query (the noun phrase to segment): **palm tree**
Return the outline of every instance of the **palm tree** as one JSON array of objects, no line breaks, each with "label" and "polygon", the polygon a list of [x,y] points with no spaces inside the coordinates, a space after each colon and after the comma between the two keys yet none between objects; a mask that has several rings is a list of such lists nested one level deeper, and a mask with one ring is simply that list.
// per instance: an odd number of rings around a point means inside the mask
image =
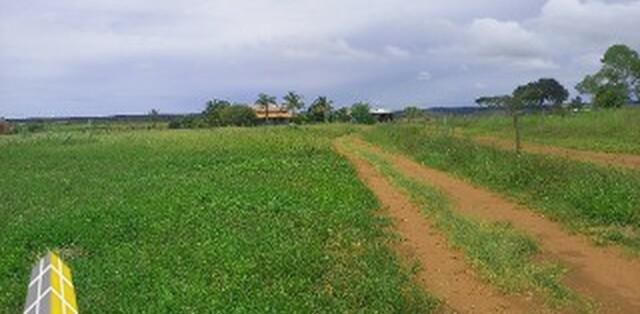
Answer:
[{"label": "palm tree", "polygon": [[321,96],[316,99],[308,109],[310,114],[315,121],[321,121],[328,122],[329,115],[333,109],[332,107],[333,101],[329,100],[326,96]]},{"label": "palm tree", "polygon": [[271,104],[275,104],[277,100],[276,96],[271,96],[265,93],[260,93],[256,102],[257,105],[264,106],[265,110],[265,120],[267,124],[269,121],[269,105]]},{"label": "palm tree", "polygon": [[303,96],[299,95],[293,91],[290,91],[283,97],[284,101],[284,103],[287,109],[292,111],[295,113],[303,108],[305,104],[304,105]]}]

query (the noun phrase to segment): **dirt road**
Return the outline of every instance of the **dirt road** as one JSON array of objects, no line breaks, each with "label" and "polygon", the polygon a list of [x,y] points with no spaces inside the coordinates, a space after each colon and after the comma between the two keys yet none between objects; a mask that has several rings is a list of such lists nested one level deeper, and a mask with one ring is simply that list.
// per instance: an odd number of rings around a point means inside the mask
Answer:
[{"label": "dirt road", "polygon": [[[556,146],[538,144],[527,142],[522,144],[523,150],[532,153],[553,155],[582,161],[593,162],[608,166],[618,166],[630,168],[640,169],[640,155],[626,154],[618,154],[592,151],[580,150]],[[472,138],[478,143],[497,147],[504,149],[513,149],[513,141],[487,136],[481,136]]]},{"label": "dirt road", "polygon": [[538,214],[496,194],[453,177],[444,172],[427,167],[399,154],[392,154],[363,141],[354,139],[353,144],[372,150],[389,160],[401,171],[407,175],[437,187],[449,195],[456,204],[457,211],[463,214],[491,221],[509,221],[517,228],[535,235],[544,253],[550,256],[569,268],[566,278],[566,284],[580,293],[592,298],[601,304],[602,313],[640,313],[640,260],[624,257],[622,251],[615,247],[595,247],[587,237],[580,235],[571,235],[557,223],[553,222]]},{"label": "dirt road", "polygon": [[408,196],[399,191],[389,182],[371,165],[350,153],[341,144],[335,143],[336,150],[350,160],[355,167],[361,180],[373,191],[383,206],[386,214],[393,218],[396,231],[400,234],[404,241],[397,249],[406,257],[418,260],[421,266],[418,278],[428,291],[434,294],[445,302],[445,311],[460,313],[538,313],[542,307],[541,303],[526,296],[517,296],[505,295],[479,278],[466,262],[462,253],[448,247],[446,238],[431,227],[431,223],[421,214],[420,209],[410,201]]}]

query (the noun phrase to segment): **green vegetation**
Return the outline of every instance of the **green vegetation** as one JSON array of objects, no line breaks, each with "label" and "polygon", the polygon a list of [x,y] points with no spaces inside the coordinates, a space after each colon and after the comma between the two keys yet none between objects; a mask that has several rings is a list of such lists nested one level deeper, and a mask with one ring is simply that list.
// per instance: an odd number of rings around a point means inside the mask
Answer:
[{"label": "green vegetation", "polygon": [[0,119],[0,135],[12,134],[14,131],[14,126],[3,118],[1,116]]},{"label": "green vegetation", "polygon": [[211,127],[230,126],[251,126],[256,124],[257,117],[255,111],[247,106],[238,104],[232,104],[227,101],[214,99],[214,100],[208,102],[207,106],[202,115],[207,125]]},{"label": "green vegetation", "polygon": [[477,99],[476,102],[478,105],[490,107],[506,111],[512,118],[512,123],[515,136],[514,140],[516,153],[521,151],[521,132],[520,117],[523,115],[524,109],[535,109],[540,111],[541,115],[541,120],[540,129],[543,129],[544,123],[545,112],[548,106],[559,107],[568,97],[568,91],[559,83],[555,79],[543,78],[529,84],[518,86],[511,95],[493,96],[489,97],[485,96]]},{"label": "green vegetation", "polygon": [[640,101],[640,56],[638,52],[625,45],[612,45],[605,53],[602,59],[602,68],[596,73],[592,75],[587,75],[575,88],[582,93],[590,95],[594,98],[594,105],[598,107],[607,108],[617,108],[621,107],[632,100]]},{"label": "green vegetation", "polygon": [[145,313],[219,312],[224,313],[340,312],[423,313],[437,306],[437,302],[412,283],[410,274],[386,245],[394,238],[385,228],[390,222],[373,214],[378,202],[359,181],[350,165],[331,150],[330,138],[351,131],[350,127],[333,126],[328,132],[318,128],[278,127],[255,129],[233,129],[99,133],[52,133],[45,136],[10,136],[0,140],[0,308],[7,312],[19,312],[22,307],[31,264],[48,249],[58,250],[72,267],[81,311],[88,313],[138,312]]},{"label": "green vegetation", "polygon": [[520,154],[477,144],[471,140],[443,135],[423,126],[409,125],[385,125],[373,128],[363,133],[368,140],[388,148],[399,150],[432,167],[447,171],[494,190],[517,198],[533,208],[537,208],[550,217],[558,220],[571,229],[590,235],[600,243],[615,242],[635,251],[640,251],[640,176],[638,172],[603,167],[550,156],[543,156],[524,153]]},{"label": "green vegetation", "polygon": [[303,109],[305,105],[304,100],[304,96],[300,95],[293,91],[289,91],[283,98],[284,102],[284,106],[289,110],[293,111],[295,113]]},{"label": "green vegetation", "polygon": [[402,111],[402,115],[401,118],[406,122],[412,123],[417,122],[426,121],[424,120],[429,120],[429,118],[425,112],[421,109],[417,107],[413,106],[408,106]]},{"label": "green vegetation", "polygon": [[[565,116],[557,115],[549,115],[545,122],[545,128],[541,129],[538,126],[538,118],[530,115],[521,116],[520,126],[522,131],[522,139],[526,141],[555,145],[578,149],[619,153],[631,153],[640,154],[640,108],[629,107],[616,110],[603,110],[588,112],[580,112],[574,115]],[[448,118],[448,123],[451,127],[455,127],[464,134],[475,136],[489,135],[507,139],[513,138],[512,123],[511,119],[503,115]]]},{"label": "green vegetation", "polygon": [[326,96],[319,96],[309,107],[306,116],[306,120],[313,122],[330,122],[331,114],[333,110],[333,101],[329,100]]},{"label": "green vegetation", "polygon": [[370,112],[371,109],[369,104],[364,102],[359,102],[352,105],[351,110],[351,116],[354,122],[362,124],[373,124],[377,121]]},{"label": "green vegetation", "polygon": [[527,235],[516,230],[507,223],[487,223],[474,220],[456,213],[451,209],[452,205],[446,195],[437,189],[410,178],[403,174],[379,154],[361,147],[350,146],[351,150],[370,162],[396,185],[407,192],[412,198],[434,222],[435,226],[444,233],[453,246],[461,249],[467,258],[479,271],[483,277],[506,292],[517,292],[536,291],[546,296],[549,303],[554,307],[569,306],[573,308],[589,306],[587,302],[561,283],[564,271],[560,266],[549,263],[538,263],[533,260],[534,255],[540,250],[534,240]]}]

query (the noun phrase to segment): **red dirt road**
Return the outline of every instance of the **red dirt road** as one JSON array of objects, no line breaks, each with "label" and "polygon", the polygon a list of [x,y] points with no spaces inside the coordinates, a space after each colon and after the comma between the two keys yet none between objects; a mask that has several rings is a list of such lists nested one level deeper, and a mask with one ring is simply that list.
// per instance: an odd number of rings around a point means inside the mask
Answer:
[{"label": "red dirt road", "polygon": [[361,140],[354,140],[355,145],[360,145],[379,153],[390,161],[402,172],[416,179],[421,180],[437,187],[446,193],[455,201],[457,209],[460,213],[489,221],[509,221],[517,228],[533,234],[537,239],[545,255],[559,261],[569,268],[565,283],[580,293],[596,300],[601,306],[600,311],[607,313],[640,313],[640,260],[623,257],[623,251],[616,247],[595,247],[587,237],[580,235],[570,235],[557,223],[553,222],[538,214],[485,189],[473,186],[444,172],[427,167],[401,155],[389,153]]},{"label": "red dirt road", "polygon": [[[618,154],[592,151],[580,150],[556,146],[537,144],[528,142],[522,144],[523,150],[531,153],[555,155],[566,158],[577,160],[597,163],[608,166],[619,166],[640,169],[640,155],[626,154]],[[473,139],[480,144],[493,146],[504,149],[513,149],[514,145],[512,141],[487,136],[473,137]]]},{"label": "red dirt road", "polygon": [[417,275],[420,282],[432,293],[445,302],[445,306],[443,310],[458,313],[528,313],[541,312],[542,306],[531,298],[523,296],[509,296],[505,295],[476,277],[474,270],[465,262],[464,257],[461,253],[448,247],[447,240],[438,232],[434,230],[429,222],[421,213],[419,208],[410,201],[408,197],[399,191],[393,186],[371,165],[350,153],[338,143],[334,146],[338,152],[346,157],[355,167],[361,180],[373,191],[385,209],[385,213],[393,218],[395,229],[405,241],[396,249],[406,257],[417,259],[422,267]]}]

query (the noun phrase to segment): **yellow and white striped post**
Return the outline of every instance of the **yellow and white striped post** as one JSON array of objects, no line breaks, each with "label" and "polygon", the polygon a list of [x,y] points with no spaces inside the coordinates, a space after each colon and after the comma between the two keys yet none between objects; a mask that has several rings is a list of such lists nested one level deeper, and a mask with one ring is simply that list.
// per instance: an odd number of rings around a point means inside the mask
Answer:
[{"label": "yellow and white striped post", "polygon": [[70,268],[54,253],[50,252],[41,259],[32,269],[25,306],[23,314],[77,314],[78,312],[74,287],[72,281]]}]

